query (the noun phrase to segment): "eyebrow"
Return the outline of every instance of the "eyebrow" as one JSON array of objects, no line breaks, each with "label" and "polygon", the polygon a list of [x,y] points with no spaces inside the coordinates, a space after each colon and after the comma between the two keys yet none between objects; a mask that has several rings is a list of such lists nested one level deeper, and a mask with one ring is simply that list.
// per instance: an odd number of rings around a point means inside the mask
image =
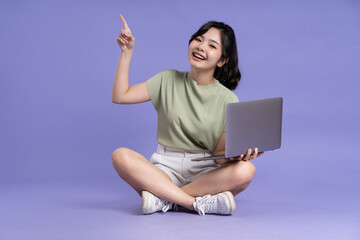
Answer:
[{"label": "eyebrow", "polygon": [[[209,39],[209,41],[214,43],[218,45],[219,46],[221,45],[216,41],[212,39]],[[201,35],[202,36],[198,36],[201,37],[203,39],[205,38]]]},{"label": "eyebrow", "polygon": [[220,46],[218,42],[214,40],[210,39],[209,41],[210,41],[218,45],[219,46]]}]

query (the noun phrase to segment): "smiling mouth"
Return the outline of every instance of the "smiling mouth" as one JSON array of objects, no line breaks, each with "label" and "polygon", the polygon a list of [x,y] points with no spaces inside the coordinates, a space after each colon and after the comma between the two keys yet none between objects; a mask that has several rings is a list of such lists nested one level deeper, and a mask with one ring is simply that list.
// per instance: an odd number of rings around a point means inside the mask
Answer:
[{"label": "smiling mouth", "polygon": [[196,53],[191,54],[196,58],[200,60],[205,60],[206,58],[201,55],[200,55]]}]

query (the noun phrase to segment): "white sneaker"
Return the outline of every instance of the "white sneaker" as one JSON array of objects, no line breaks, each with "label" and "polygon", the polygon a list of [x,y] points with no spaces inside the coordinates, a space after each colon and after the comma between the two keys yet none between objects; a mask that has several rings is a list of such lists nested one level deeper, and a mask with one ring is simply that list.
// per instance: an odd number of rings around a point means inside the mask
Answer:
[{"label": "white sneaker", "polygon": [[227,191],[214,195],[206,195],[202,197],[196,197],[195,200],[196,200],[193,204],[194,209],[200,214],[198,215],[205,215],[205,213],[212,213],[225,215],[229,215],[233,213],[236,209],[235,201],[233,196],[231,192]]},{"label": "white sneaker", "polygon": [[152,213],[161,211],[165,213],[167,211],[170,209],[175,208],[176,210],[177,206],[178,205],[169,202],[156,196],[151,193],[147,191],[142,191],[142,213],[145,214],[150,214]]}]

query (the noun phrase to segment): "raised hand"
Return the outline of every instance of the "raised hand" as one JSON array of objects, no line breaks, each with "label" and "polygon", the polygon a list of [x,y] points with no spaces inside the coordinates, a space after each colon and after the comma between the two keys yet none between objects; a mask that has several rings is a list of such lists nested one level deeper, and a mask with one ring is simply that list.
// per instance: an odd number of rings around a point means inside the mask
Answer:
[{"label": "raised hand", "polygon": [[135,39],[132,34],[129,27],[128,26],[126,21],[122,15],[120,13],[120,18],[123,24],[125,29],[122,29],[120,30],[121,34],[116,37],[116,40],[122,51],[122,52],[126,52],[133,49],[135,43]]}]

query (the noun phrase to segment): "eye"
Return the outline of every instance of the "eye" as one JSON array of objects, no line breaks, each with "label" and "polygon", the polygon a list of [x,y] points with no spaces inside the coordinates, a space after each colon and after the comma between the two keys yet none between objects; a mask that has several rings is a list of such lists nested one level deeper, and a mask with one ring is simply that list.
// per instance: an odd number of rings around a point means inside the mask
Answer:
[{"label": "eye", "polygon": [[201,42],[201,40],[198,36],[196,39],[195,37],[195,41],[200,42]]},{"label": "eye", "polygon": [[210,45],[210,48],[216,49],[215,45]]}]

